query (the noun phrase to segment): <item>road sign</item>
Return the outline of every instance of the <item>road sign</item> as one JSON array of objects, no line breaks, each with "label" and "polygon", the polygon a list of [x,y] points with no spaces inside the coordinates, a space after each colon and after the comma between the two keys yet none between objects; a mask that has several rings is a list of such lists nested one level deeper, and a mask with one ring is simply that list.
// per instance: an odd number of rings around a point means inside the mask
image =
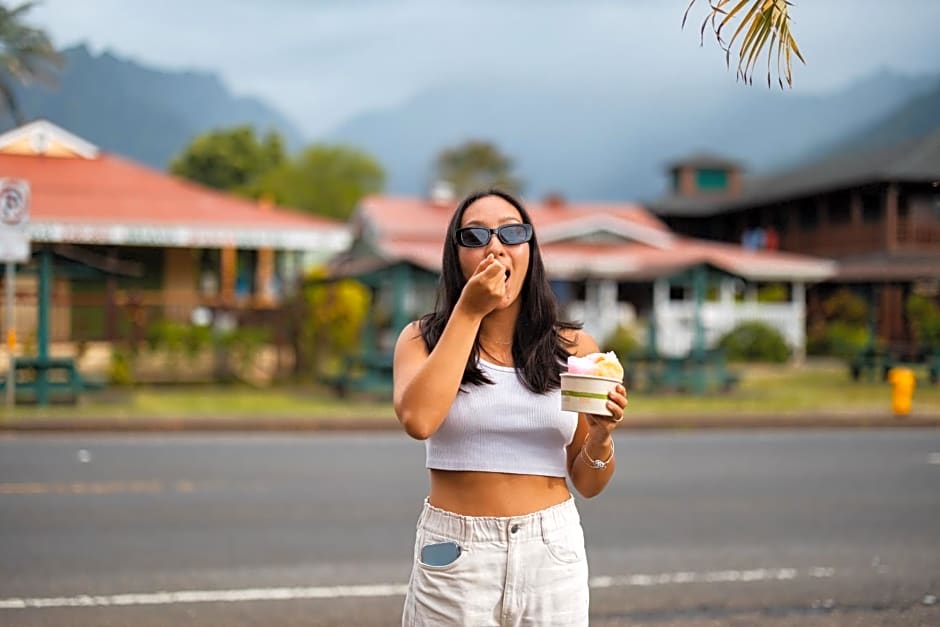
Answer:
[{"label": "road sign", "polygon": [[29,220],[29,210],[30,188],[28,182],[20,179],[2,178],[0,182],[0,262],[25,262],[29,260],[30,254],[29,238],[25,226]]}]

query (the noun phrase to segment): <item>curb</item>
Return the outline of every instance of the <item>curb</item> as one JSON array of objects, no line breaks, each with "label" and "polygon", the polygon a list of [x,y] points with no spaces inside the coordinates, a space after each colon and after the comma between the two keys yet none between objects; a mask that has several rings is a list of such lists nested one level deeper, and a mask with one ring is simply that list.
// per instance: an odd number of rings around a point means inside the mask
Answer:
[{"label": "curb", "polygon": [[[140,433],[195,432],[341,432],[400,431],[401,427],[393,417],[336,419],[289,418],[264,420],[240,419],[160,419],[156,418],[120,419],[41,420],[0,425],[0,434],[115,432]],[[620,426],[620,430],[641,431],[796,429],[861,429],[940,428],[940,415],[909,416],[901,418],[883,414],[859,415],[816,414],[775,417],[769,416],[637,416]]]}]

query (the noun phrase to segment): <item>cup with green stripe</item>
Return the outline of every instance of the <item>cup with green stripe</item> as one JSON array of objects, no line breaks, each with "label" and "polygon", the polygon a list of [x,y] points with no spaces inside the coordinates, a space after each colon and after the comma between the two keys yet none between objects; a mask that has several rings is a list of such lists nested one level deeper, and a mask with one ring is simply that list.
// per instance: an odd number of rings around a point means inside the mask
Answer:
[{"label": "cup with green stripe", "polygon": [[561,373],[561,410],[566,411],[580,412],[606,416],[612,416],[611,412],[607,407],[608,394],[622,381],[618,379],[581,374]]}]

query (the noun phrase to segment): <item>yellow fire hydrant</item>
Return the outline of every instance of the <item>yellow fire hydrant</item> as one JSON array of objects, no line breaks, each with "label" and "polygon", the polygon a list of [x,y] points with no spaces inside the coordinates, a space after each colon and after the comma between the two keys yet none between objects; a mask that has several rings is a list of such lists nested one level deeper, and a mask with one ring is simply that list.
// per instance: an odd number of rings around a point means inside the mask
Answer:
[{"label": "yellow fire hydrant", "polygon": [[908,368],[896,367],[890,370],[888,374],[888,381],[892,388],[892,408],[893,414],[897,417],[908,416],[910,413],[913,393],[916,386],[916,379],[912,370]]}]

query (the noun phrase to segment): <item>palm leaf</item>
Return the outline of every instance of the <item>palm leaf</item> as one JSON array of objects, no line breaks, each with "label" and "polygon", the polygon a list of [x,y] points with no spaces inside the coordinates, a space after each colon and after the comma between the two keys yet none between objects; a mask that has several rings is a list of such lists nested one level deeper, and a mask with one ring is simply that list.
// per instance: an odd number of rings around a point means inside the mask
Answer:
[{"label": "palm leaf", "polygon": [[[772,74],[776,71],[778,82],[782,89],[784,82],[792,88],[792,55],[796,56],[801,62],[806,63],[790,30],[789,8],[793,4],[787,0],[735,0],[732,7],[732,0],[705,0],[710,8],[701,26],[700,37],[703,44],[705,31],[710,25],[717,41],[725,53],[726,63],[730,66],[732,53],[738,57],[737,78],[751,85],[753,81],[753,73],[757,66],[761,53],[767,51],[767,82],[770,87]],[[740,21],[729,41],[725,42],[722,36],[722,30],[730,25],[740,17]],[[683,28],[692,8],[699,0],[691,0],[684,13],[682,22]],[[775,45],[776,49],[776,64],[772,63]],[[737,51],[731,50],[738,41]]]},{"label": "palm leaf", "polygon": [[63,61],[44,31],[24,24],[23,16],[34,7],[34,2],[26,2],[12,9],[0,5],[0,85],[0,113],[9,113],[18,124],[23,122],[12,88],[11,81],[27,84],[35,82],[54,85],[56,77],[56,70],[62,67]]},{"label": "palm leaf", "polygon": [[753,79],[753,69],[756,65],[760,53],[766,42],[768,37],[773,29],[771,20],[767,17],[763,15],[755,20],[755,27],[745,38],[742,44],[740,55],[743,57],[747,55],[741,78],[749,84],[751,84]]}]

